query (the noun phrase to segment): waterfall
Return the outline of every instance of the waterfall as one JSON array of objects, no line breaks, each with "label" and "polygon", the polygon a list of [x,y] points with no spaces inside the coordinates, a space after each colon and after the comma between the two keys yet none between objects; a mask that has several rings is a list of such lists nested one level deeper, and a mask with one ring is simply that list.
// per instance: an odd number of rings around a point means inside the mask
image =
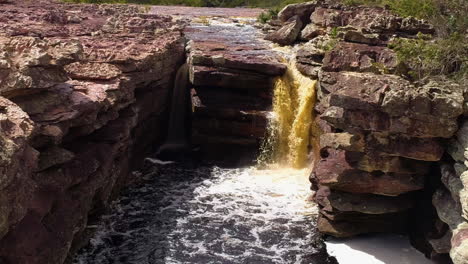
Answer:
[{"label": "waterfall", "polygon": [[311,163],[309,156],[311,148],[314,154],[313,160],[317,160],[319,146],[318,139],[320,135],[320,130],[317,125],[313,122],[315,118],[313,110],[316,102],[316,80],[311,79],[301,74],[296,68],[293,62],[291,62],[286,73],[282,76],[277,78],[275,82],[273,97],[273,112],[269,121],[268,134],[264,141],[259,159],[260,163],[272,162],[281,166],[296,168],[303,168]]},{"label": "waterfall", "polygon": [[158,151],[157,156],[164,159],[175,159],[179,158],[190,151],[190,124],[191,126],[190,118],[191,112],[189,72],[189,67],[187,63],[185,63],[178,69],[175,80],[171,105],[169,122],[168,127],[168,133],[166,141],[160,148]]}]

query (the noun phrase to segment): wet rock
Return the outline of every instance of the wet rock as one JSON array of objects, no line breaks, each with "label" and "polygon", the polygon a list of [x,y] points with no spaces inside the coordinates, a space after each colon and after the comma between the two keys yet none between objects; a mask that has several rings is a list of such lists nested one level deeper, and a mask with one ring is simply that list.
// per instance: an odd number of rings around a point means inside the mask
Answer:
[{"label": "wet rock", "polygon": [[404,232],[407,227],[407,217],[405,214],[361,215],[352,214],[341,217],[347,220],[343,221],[332,221],[325,216],[321,214],[318,220],[318,228],[320,232],[337,237],[350,237],[365,233],[373,233],[388,232],[395,233]]},{"label": "wet rock", "polygon": [[[275,77],[284,74],[286,70],[286,66],[280,62],[280,56],[269,48],[269,42],[265,41],[262,34],[255,28],[248,24],[242,27],[231,27],[229,18],[225,23],[219,23],[210,27],[190,26],[184,31],[190,40],[187,47],[190,70],[190,80],[194,87],[192,90],[193,122],[192,140],[195,145],[200,146],[200,155],[209,160],[229,166],[250,164],[254,162],[261,140],[265,134],[267,123],[266,113],[271,105],[271,91]],[[219,156],[221,152],[228,152],[232,155]]]},{"label": "wet rock", "polygon": [[316,194],[316,201],[324,208],[320,209],[332,212],[336,210],[342,212],[357,212],[365,214],[382,214],[395,213],[408,210],[415,205],[413,197],[405,195],[394,197],[383,196],[367,194],[355,194],[331,190],[327,187],[321,187]]},{"label": "wet rock", "polygon": [[[126,190],[106,217],[106,221],[97,226],[98,231],[93,240],[101,243],[92,243],[76,256],[73,263],[86,262],[94,262],[99,260],[114,261],[124,260],[129,261],[144,259],[154,263],[161,259],[170,259],[174,262],[271,263],[287,263],[301,260],[305,263],[336,263],[327,255],[320,235],[316,233],[314,216],[309,214],[297,214],[297,209],[309,211],[313,208],[296,207],[296,202],[302,204],[303,200],[294,198],[308,193],[308,187],[300,184],[296,192],[290,194],[283,192],[283,185],[274,183],[264,185],[262,178],[270,179],[271,175],[251,174],[251,169],[223,169],[216,167],[191,167],[186,164],[170,164],[163,166],[149,167],[143,174],[157,170],[157,174],[151,177],[147,181]],[[279,192],[285,195],[272,197],[271,192]],[[134,221],[141,221],[141,224],[133,225]],[[127,238],[122,240],[122,234]]]},{"label": "wet rock", "polygon": [[233,89],[239,89],[248,90],[250,89],[267,90],[271,88],[273,84],[273,78],[270,76],[239,70],[201,66],[194,66],[190,68],[191,83],[197,86],[206,86],[219,87]]},{"label": "wet rock", "polygon": [[303,23],[298,16],[294,16],[289,19],[280,29],[272,33],[268,34],[265,38],[267,40],[277,43],[281,45],[289,45],[293,44],[298,37],[301,31],[303,24]]}]

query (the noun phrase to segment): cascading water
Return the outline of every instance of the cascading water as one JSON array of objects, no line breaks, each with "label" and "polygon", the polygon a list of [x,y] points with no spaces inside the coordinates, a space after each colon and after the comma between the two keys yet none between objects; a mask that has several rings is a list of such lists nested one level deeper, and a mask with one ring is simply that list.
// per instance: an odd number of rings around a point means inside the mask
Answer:
[{"label": "cascading water", "polygon": [[166,141],[160,148],[157,154],[158,158],[169,159],[178,159],[182,156],[190,151],[190,145],[189,141],[190,135],[190,111],[191,107],[190,100],[190,88],[188,63],[186,63],[181,66],[177,72],[174,85],[168,128],[168,133]]},{"label": "cascading water", "polygon": [[[319,264],[337,263],[327,255],[321,237],[315,230],[316,207],[307,199],[310,195],[308,176],[311,168],[308,153],[311,145],[318,136],[317,130],[313,124],[313,109],[315,102],[315,81],[302,76],[291,64],[287,73],[276,81],[274,92],[274,102],[269,132],[259,159],[266,166],[232,169],[223,169],[211,166],[192,167],[186,163],[166,164],[149,158],[146,168],[140,172],[143,180],[140,184],[129,189],[113,204],[111,212],[103,217],[103,221],[99,225],[87,227],[97,230],[89,245],[75,257],[73,264],[110,263],[142,264],[171,263],[199,263],[240,264],[249,263],[268,264],[272,263]],[[232,30],[233,25],[227,24],[224,30]]]},{"label": "cascading water", "polygon": [[273,106],[273,112],[270,118],[270,123],[268,129],[268,134],[264,142],[259,159],[260,163],[272,163],[282,167],[303,168],[314,162],[310,161],[309,154],[311,147],[314,151],[319,148],[316,143],[320,135],[320,131],[314,121],[314,113],[313,109],[316,101],[316,81],[309,78],[303,75],[295,68],[294,63],[290,63],[286,74],[276,80],[274,89]]}]

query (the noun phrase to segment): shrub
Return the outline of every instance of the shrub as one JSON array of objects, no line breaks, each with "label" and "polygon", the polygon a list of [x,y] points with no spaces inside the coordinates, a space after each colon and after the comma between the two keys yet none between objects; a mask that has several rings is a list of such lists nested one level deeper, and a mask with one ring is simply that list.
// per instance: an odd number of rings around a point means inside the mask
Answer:
[{"label": "shrub", "polygon": [[404,64],[406,71],[402,73],[413,79],[423,79],[432,75],[448,75],[460,79],[466,78],[468,63],[468,46],[463,35],[454,32],[449,38],[439,38],[432,40],[428,40],[426,36],[419,34],[417,39],[412,39],[398,38],[391,43],[389,47],[395,50],[400,63]]},{"label": "shrub", "polygon": [[468,44],[466,34],[468,31],[468,5],[466,0],[341,0],[344,4],[353,5],[361,5],[384,6],[392,10],[397,14],[404,17],[412,16],[418,18],[426,20],[434,26],[436,30],[436,36],[425,36],[419,33],[417,39],[396,38],[389,46],[396,51],[398,59],[400,63],[403,74],[412,79],[423,79],[433,75],[447,75],[460,80],[466,80],[468,72]]}]

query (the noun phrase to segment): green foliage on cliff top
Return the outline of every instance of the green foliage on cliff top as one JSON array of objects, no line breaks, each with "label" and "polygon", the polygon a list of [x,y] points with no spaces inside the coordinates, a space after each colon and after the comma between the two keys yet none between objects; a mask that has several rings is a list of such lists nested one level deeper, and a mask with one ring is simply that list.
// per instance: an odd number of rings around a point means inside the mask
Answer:
[{"label": "green foliage on cliff top", "polygon": [[434,37],[426,36],[419,34],[416,39],[399,38],[395,39],[389,46],[396,51],[399,61],[406,66],[408,70],[405,74],[413,80],[423,79],[429,76],[438,75],[447,75],[465,83],[468,79],[468,0],[339,0],[347,5],[359,5],[378,6],[385,7],[404,17],[412,16],[418,18],[426,20],[435,27],[436,33]]},{"label": "green foliage on cliff top", "polygon": [[123,3],[140,4],[163,5],[178,5],[193,6],[216,7],[246,7],[277,8],[281,8],[288,4],[300,2],[305,2],[305,0],[63,0],[67,2],[82,3]]}]

